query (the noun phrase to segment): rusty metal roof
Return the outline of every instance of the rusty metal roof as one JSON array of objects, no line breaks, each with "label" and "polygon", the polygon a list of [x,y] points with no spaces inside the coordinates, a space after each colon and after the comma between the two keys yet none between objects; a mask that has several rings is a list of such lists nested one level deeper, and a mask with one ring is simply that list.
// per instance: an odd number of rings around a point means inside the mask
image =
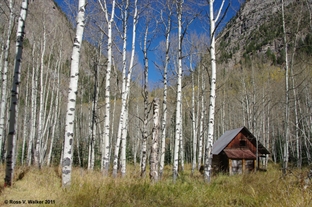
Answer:
[{"label": "rusty metal roof", "polygon": [[[244,133],[248,135],[247,137],[254,146],[256,146],[256,140],[257,140],[251,132],[245,127],[241,127],[239,128],[227,131],[215,142],[213,146],[212,153],[213,155],[217,155],[235,138],[237,134],[243,130],[244,132]],[[261,154],[270,154],[268,150],[258,141],[258,152]]]},{"label": "rusty metal roof", "polygon": [[233,159],[246,159],[255,160],[256,158],[255,154],[248,149],[224,149],[224,151],[228,158]]}]

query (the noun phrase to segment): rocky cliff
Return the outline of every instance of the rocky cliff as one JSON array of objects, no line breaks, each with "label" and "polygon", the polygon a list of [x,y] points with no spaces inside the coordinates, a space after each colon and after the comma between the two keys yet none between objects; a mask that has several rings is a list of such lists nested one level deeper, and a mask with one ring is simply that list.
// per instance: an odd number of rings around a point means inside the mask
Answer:
[{"label": "rocky cliff", "polygon": [[[257,0],[247,0],[236,15],[227,25],[223,31],[218,37],[219,53],[219,59],[222,63],[226,63],[228,67],[232,68],[244,58],[257,55],[264,55],[273,62],[277,62],[282,57],[283,45],[283,33],[282,24],[281,5],[280,1],[272,0],[265,0],[261,1]],[[312,1],[296,0],[285,0],[285,14],[287,35],[289,42],[293,42],[296,34],[300,34],[297,37],[297,41],[306,37],[309,31],[308,27],[310,14],[309,10],[312,6]]]}]

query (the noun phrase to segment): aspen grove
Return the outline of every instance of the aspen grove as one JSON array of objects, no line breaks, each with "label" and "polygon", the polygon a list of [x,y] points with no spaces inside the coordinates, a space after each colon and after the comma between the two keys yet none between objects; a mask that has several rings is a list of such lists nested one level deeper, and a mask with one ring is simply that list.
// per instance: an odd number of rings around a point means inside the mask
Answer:
[{"label": "aspen grove", "polygon": [[[126,178],[126,174],[136,174],[138,180],[148,176],[153,184],[164,179],[164,172],[169,169],[172,181],[176,183],[185,169],[184,164],[190,164],[192,176],[200,169],[203,182],[210,183],[214,175],[213,157],[212,150],[215,142],[225,131],[244,126],[248,128],[270,153],[260,163],[266,165],[270,162],[281,164],[282,174],[286,175],[290,168],[311,169],[312,161],[312,78],[311,68],[312,44],[312,2],[307,0],[298,1],[290,0],[256,2],[250,1],[226,0],[187,1],[181,0],[72,0],[59,1],[47,0],[30,1],[26,0],[3,0],[0,4],[0,72],[1,78],[0,101],[0,161],[5,164],[5,186],[12,186],[14,182],[14,168],[20,165],[40,169],[46,166],[61,166],[63,188],[71,186],[72,171],[77,170],[99,171],[103,177]],[[258,8],[264,4],[267,9],[272,9],[272,14],[260,14],[268,20],[262,22],[260,17],[252,16],[252,5]],[[249,23],[258,20],[259,25]]]}]

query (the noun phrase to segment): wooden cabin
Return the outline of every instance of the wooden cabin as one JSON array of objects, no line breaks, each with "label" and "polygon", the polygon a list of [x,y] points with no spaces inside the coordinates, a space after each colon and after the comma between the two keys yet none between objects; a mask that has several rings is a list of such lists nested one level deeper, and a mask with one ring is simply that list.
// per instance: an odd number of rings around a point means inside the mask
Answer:
[{"label": "wooden cabin", "polygon": [[263,170],[264,167],[260,168],[260,158],[266,158],[269,152],[256,138],[246,127],[239,128],[227,131],[214,143],[212,151],[213,157],[212,164],[214,172],[225,172],[231,175],[251,172],[257,170],[255,169]]}]

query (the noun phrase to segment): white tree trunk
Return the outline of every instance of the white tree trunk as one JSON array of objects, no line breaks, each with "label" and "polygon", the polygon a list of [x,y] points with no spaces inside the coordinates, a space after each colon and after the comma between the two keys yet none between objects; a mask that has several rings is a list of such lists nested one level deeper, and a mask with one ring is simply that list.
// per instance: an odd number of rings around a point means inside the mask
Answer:
[{"label": "white tree trunk", "polygon": [[284,11],[284,0],[282,0],[282,18],[283,28],[283,32],[285,55],[285,134],[283,157],[283,173],[285,174],[287,170],[288,166],[289,152],[289,138],[290,134],[289,129],[289,85],[289,65],[288,61],[287,42],[286,33]]},{"label": "white tree trunk", "polygon": [[27,123],[28,113],[29,104],[28,103],[29,86],[29,68],[28,66],[27,73],[27,79],[26,77],[27,82],[26,87],[26,91],[25,104],[24,113],[23,130],[23,134],[22,151],[21,160],[21,164],[24,165],[25,145],[26,147],[26,138],[28,135]]},{"label": "white tree trunk", "polygon": [[122,101],[121,110],[118,128],[115,149],[114,153],[113,170],[113,177],[117,177],[118,163],[120,144],[122,133],[123,123],[125,122],[124,118],[126,107],[126,89],[127,81],[126,77],[127,59],[126,55],[127,53],[126,46],[127,48],[127,24],[128,14],[129,4],[129,0],[127,0],[126,3],[125,7],[123,11],[123,16],[122,20],[123,24],[123,45],[122,56],[123,60],[122,77],[122,87],[121,91],[122,95]]},{"label": "white tree trunk", "polygon": [[165,26],[166,28],[166,35],[165,33],[166,39],[166,54],[164,72],[163,79],[164,83],[163,96],[163,110],[162,114],[163,114],[162,125],[161,150],[159,172],[160,179],[162,177],[165,163],[165,151],[166,137],[166,133],[167,109],[167,74],[170,57],[169,58],[170,42],[171,20],[171,18],[172,12],[170,11],[167,25]]},{"label": "white tree trunk", "polygon": [[62,186],[65,187],[70,186],[71,182],[72,159],[73,153],[73,148],[74,126],[75,115],[76,103],[76,95],[78,88],[79,61],[80,57],[80,52],[85,24],[85,12],[86,0],[79,0],[77,20],[76,31],[76,35],[74,41],[71,62],[71,71],[68,96],[66,117],[65,128],[65,136],[63,156],[62,165]]},{"label": "white tree trunk", "polygon": [[[122,129],[121,146],[122,146],[121,153],[121,176],[124,177],[125,177],[126,173],[126,155],[127,139],[126,140],[127,136],[128,114],[128,107],[127,105],[124,112],[124,120],[122,125]],[[126,104],[128,105],[128,103]]]},{"label": "white tree trunk", "polygon": [[214,10],[213,3],[214,5],[214,0],[209,0],[210,18],[210,33],[211,43],[210,47],[211,63],[211,78],[210,93],[209,108],[208,129],[208,139],[206,143],[205,158],[205,180],[206,182],[210,182],[211,176],[212,154],[212,148],[214,137],[214,121],[215,111],[216,89],[216,64],[215,43],[215,24],[218,20],[220,16],[225,0],[222,0],[222,2],[217,15],[215,18],[214,14]]},{"label": "white tree trunk", "polygon": [[54,141],[56,127],[59,119],[59,106],[60,100],[59,100],[60,82],[60,71],[62,55],[62,50],[60,50],[60,54],[59,59],[57,66],[57,75],[58,73],[57,80],[57,87],[55,103],[54,114],[54,118],[53,122],[51,138],[49,150],[47,161],[47,166],[50,166],[52,156],[52,152]]},{"label": "white tree trunk", "polygon": [[39,69],[39,67],[35,67],[35,53],[36,45],[34,42],[32,52],[32,62],[33,66],[32,71],[32,85],[31,104],[31,109],[30,128],[29,139],[28,143],[27,158],[27,165],[30,166],[32,161],[32,157],[33,141],[35,137],[36,129],[36,115],[37,95],[37,85],[38,79],[37,72]]},{"label": "white tree trunk", "polygon": [[44,101],[43,102],[44,96],[44,87],[43,78],[44,64],[44,60],[46,44],[46,31],[45,26],[44,24],[43,33],[43,42],[41,42],[41,50],[40,69],[40,87],[39,106],[38,124],[37,133],[37,137],[35,149],[35,154],[34,158],[35,166],[41,168],[41,162],[40,164],[41,156],[40,158],[41,153],[41,149],[43,134],[43,127]]},{"label": "white tree trunk", "polygon": [[195,91],[194,75],[194,71],[192,71],[191,73],[192,79],[192,129],[193,147],[193,151],[192,168],[192,174],[195,171],[197,162],[196,163],[197,147],[197,141],[196,124],[195,107]]},{"label": "white tree trunk", "polygon": [[173,166],[173,182],[175,182],[177,178],[178,174],[178,170],[179,150],[179,143],[180,137],[182,132],[180,131],[182,122],[181,117],[182,97],[182,38],[183,40],[182,33],[182,9],[183,1],[178,1],[177,4],[178,25],[178,39],[179,37],[178,44],[178,66],[177,83],[177,87],[176,108],[176,127],[175,136]]},{"label": "white tree trunk", "polygon": [[16,47],[16,53],[14,67],[14,72],[12,88],[11,94],[11,98],[9,118],[9,131],[7,139],[7,154],[6,161],[5,182],[5,186],[11,186],[13,182],[14,169],[15,165],[16,143],[17,129],[18,111],[19,89],[20,81],[21,67],[23,47],[23,43],[25,32],[24,33],[25,28],[25,24],[27,15],[28,5],[28,0],[24,0],[21,6],[21,10],[18,23],[16,38],[17,36]]},{"label": "white tree trunk", "polygon": [[154,98],[153,103],[153,116],[154,124],[152,134],[152,144],[151,148],[150,165],[150,178],[153,182],[157,182],[158,180],[158,146],[159,128],[159,100],[158,98]]},{"label": "white tree trunk", "polygon": [[198,170],[200,169],[203,162],[202,161],[203,153],[203,149],[204,131],[204,118],[206,113],[205,112],[205,106],[204,102],[205,102],[204,94],[205,88],[205,84],[203,74],[201,82],[202,80],[201,87],[202,85],[201,98],[201,110],[199,128],[199,132],[198,155]]},{"label": "white tree trunk", "polygon": [[[127,0],[124,10],[123,21],[123,66],[122,75],[123,79],[122,86],[122,104],[121,109],[119,126],[117,134],[117,138],[114,156],[113,169],[113,176],[116,177],[117,173],[118,157],[120,145],[120,140],[122,140],[123,145],[127,144],[126,143],[127,131],[128,109],[128,102],[130,90],[130,86],[133,68],[134,66],[135,51],[136,35],[136,28],[138,21],[138,17],[137,0],[135,1],[133,21],[132,36],[132,42],[130,62],[128,72],[126,71],[127,65],[126,51],[127,35],[127,24],[129,4],[129,0]],[[126,157],[122,157],[122,174],[124,177],[126,171],[125,162]],[[122,148],[122,156],[126,156],[126,151],[125,153],[126,147],[124,146]]]},{"label": "white tree trunk", "polygon": [[109,162],[110,156],[109,157],[110,147],[110,94],[110,83],[112,64],[112,40],[113,38],[112,33],[112,29],[115,13],[115,0],[112,3],[111,16],[109,17],[106,1],[105,0],[103,5],[100,0],[99,1],[103,12],[104,12],[106,20],[108,24],[108,34],[107,52],[108,50],[107,57],[107,65],[105,83],[105,107],[104,126],[104,130],[102,142],[102,150],[101,163],[104,176],[108,173]]},{"label": "white tree trunk", "polygon": [[148,29],[148,25],[145,30],[144,41],[144,47],[143,51],[144,55],[144,90],[143,94],[144,102],[144,121],[143,126],[142,145],[142,150],[141,169],[141,177],[144,177],[145,175],[146,170],[147,152],[147,145],[148,131],[147,133],[149,111],[148,108],[148,88],[147,90],[148,84],[148,72],[149,66],[148,66],[147,47],[147,41]]},{"label": "white tree trunk", "polygon": [[[2,145],[4,141],[5,125],[5,121],[7,102],[7,76],[9,57],[10,42],[11,33],[13,25],[12,23],[14,19],[13,0],[10,0],[9,3],[10,14],[8,26],[6,44],[5,42],[4,51],[4,66],[2,71],[2,85],[0,112],[0,160],[2,163],[3,149],[4,148]],[[1,59],[2,61],[2,56]]]}]

